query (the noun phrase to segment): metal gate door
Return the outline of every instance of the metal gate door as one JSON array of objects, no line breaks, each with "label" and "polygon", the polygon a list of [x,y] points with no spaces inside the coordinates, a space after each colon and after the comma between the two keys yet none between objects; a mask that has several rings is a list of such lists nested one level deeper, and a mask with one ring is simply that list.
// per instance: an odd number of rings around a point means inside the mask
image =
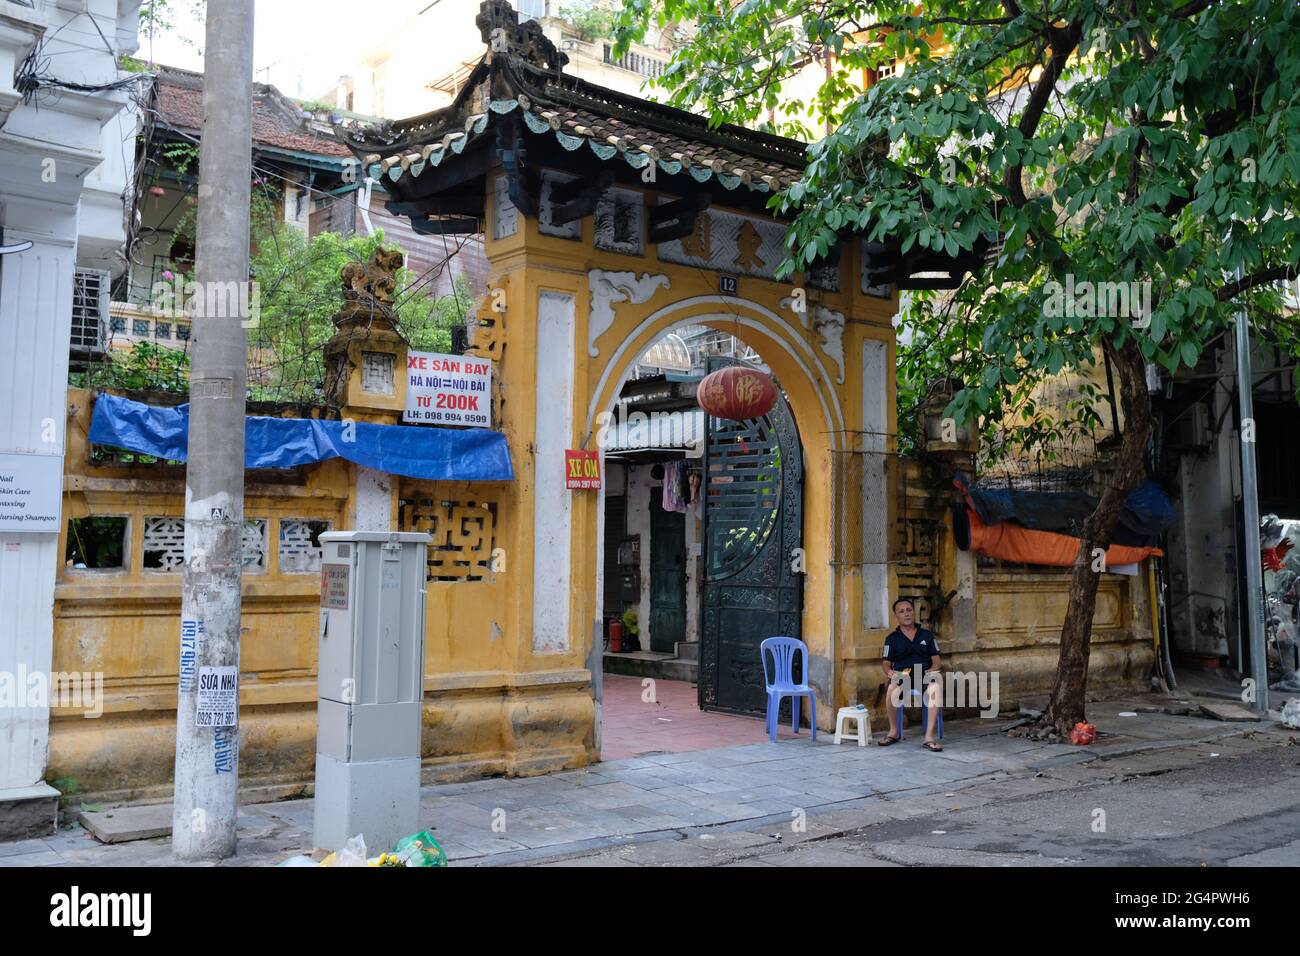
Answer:
[{"label": "metal gate door", "polygon": [[[763,639],[773,636],[801,637],[802,574],[793,571],[793,551],[801,546],[802,516],[802,450],[793,417],[778,387],[778,401],[770,412],[759,419],[737,421],[708,417],[704,462],[704,582],[699,691],[701,709],[760,714],[766,710],[766,696],[759,646]],[[708,371],[738,362],[717,357],[709,359]]]}]

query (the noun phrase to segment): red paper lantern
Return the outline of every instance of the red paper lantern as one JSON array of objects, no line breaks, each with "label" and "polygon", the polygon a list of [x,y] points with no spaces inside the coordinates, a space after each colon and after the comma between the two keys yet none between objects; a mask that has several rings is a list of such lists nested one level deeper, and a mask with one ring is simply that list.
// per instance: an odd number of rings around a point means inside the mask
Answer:
[{"label": "red paper lantern", "polygon": [[728,366],[706,376],[698,385],[697,402],[704,411],[715,417],[736,420],[758,418],[772,409],[777,399],[776,387],[766,374],[744,366]]}]

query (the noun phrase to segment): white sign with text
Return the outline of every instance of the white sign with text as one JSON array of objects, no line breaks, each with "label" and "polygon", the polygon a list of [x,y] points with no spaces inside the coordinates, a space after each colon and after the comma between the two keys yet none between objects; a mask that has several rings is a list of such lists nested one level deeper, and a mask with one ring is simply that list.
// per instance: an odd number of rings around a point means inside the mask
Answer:
[{"label": "white sign with text", "polygon": [[408,353],[407,375],[408,381],[404,421],[409,422],[445,425],[466,425],[489,427],[491,423],[491,386],[493,371],[493,361],[472,356],[412,351]]},{"label": "white sign with text", "polygon": [[59,533],[63,462],[62,456],[52,455],[4,453],[0,456],[0,532],[22,532]]}]

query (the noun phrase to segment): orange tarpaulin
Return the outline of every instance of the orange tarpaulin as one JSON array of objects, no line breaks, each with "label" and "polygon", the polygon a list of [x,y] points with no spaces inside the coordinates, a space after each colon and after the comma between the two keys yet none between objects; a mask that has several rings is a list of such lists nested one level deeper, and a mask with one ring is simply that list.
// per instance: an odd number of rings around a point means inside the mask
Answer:
[{"label": "orange tarpaulin", "polygon": [[[967,500],[967,516],[970,528],[970,549],[1002,560],[1018,563],[1072,567],[1081,543],[1079,538],[1054,532],[1029,529],[1009,521],[999,522],[990,526],[984,524]],[[1134,564],[1149,556],[1160,556],[1164,553],[1159,548],[1112,545],[1106,550],[1105,559],[1107,567]]]}]

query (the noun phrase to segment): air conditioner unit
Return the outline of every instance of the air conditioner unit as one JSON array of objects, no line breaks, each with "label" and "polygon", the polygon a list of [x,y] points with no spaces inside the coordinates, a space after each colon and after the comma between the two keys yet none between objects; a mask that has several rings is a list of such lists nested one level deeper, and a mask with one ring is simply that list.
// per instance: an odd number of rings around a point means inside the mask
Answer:
[{"label": "air conditioner unit", "polygon": [[74,274],[70,350],[75,353],[103,354],[107,346],[111,275],[107,270],[77,269]]},{"label": "air conditioner unit", "polygon": [[1174,446],[1184,449],[1203,449],[1209,446],[1211,439],[1210,411],[1204,403],[1196,402],[1187,408],[1173,424],[1169,438]]}]

